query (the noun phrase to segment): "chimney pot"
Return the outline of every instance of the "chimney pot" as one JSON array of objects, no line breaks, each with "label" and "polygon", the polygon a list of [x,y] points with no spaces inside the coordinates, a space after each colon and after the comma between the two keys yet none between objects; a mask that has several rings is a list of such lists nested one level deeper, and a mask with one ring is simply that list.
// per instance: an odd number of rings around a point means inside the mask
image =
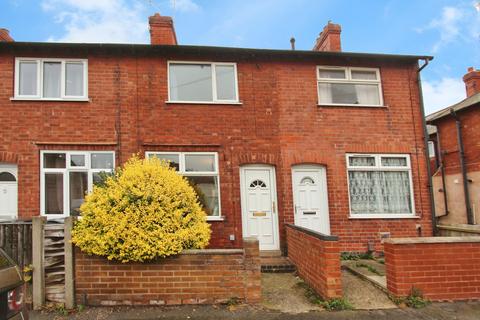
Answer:
[{"label": "chimney pot", "polygon": [[466,91],[467,97],[469,97],[475,95],[475,94],[480,92],[480,71],[475,69],[474,67],[470,67],[467,69],[468,73],[464,75],[463,80],[465,84]]},{"label": "chimney pot", "polygon": [[149,17],[150,35],[151,45],[177,45],[177,40],[172,17],[166,16],[162,16],[158,13],[153,14],[155,15]]},{"label": "chimney pot", "polygon": [[4,28],[0,28],[0,42],[14,42],[14,40],[10,35],[9,30]]},{"label": "chimney pot", "polygon": [[330,21],[329,20],[327,24],[317,38],[313,50],[316,51],[334,51],[341,52],[341,27],[339,24],[335,24]]}]

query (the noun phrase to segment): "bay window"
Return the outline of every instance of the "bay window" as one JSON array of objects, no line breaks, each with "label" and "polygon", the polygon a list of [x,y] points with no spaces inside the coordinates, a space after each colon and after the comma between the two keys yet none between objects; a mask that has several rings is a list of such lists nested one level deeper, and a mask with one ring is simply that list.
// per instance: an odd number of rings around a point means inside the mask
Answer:
[{"label": "bay window", "polygon": [[220,203],[220,189],[218,163],[218,154],[210,152],[146,152],[146,158],[156,157],[169,163],[169,165],[177,170],[179,174],[185,177],[196,192],[200,203],[209,218],[219,218],[221,214]]},{"label": "bay window", "polygon": [[414,217],[414,207],[412,181],[410,159],[408,155],[395,155],[347,154],[347,164],[350,207],[350,216],[353,218],[379,218]]},{"label": "bay window", "polygon": [[334,67],[320,66],[317,69],[318,93],[319,105],[361,106],[382,106],[383,104],[379,69],[373,68]]},{"label": "bay window", "polygon": [[221,63],[201,62],[197,63],[185,62],[169,62],[168,66],[169,86],[169,102],[202,103],[238,103],[238,96],[237,79],[236,64],[232,63]]},{"label": "bay window", "polygon": [[41,214],[53,217],[62,217],[70,215],[78,215],[80,207],[84,200],[85,194],[91,191],[95,182],[99,180],[102,172],[108,173],[113,171],[114,167],[114,152],[94,151],[90,152],[82,151],[41,151]]},{"label": "bay window", "polygon": [[13,99],[28,100],[84,100],[88,99],[87,89],[88,85],[87,60],[79,59],[62,59],[40,58],[16,58],[15,75],[15,91]]}]

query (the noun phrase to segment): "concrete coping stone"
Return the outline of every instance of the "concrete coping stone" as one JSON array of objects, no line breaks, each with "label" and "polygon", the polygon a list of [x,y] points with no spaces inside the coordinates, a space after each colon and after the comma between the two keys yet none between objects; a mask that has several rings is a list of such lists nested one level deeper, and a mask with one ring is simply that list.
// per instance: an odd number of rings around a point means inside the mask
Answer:
[{"label": "concrete coping stone", "polygon": [[227,255],[242,254],[244,253],[244,249],[188,249],[190,250],[185,250],[179,255]]},{"label": "concrete coping stone", "polygon": [[321,240],[328,241],[338,241],[338,237],[337,236],[327,235],[308,229],[303,227],[291,224],[286,224],[286,226],[298,231],[305,233]]},{"label": "concrete coping stone", "polygon": [[385,239],[384,243],[395,244],[428,244],[457,243],[466,243],[470,242],[475,243],[480,243],[480,237],[474,236],[461,237],[455,236],[457,237],[429,237],[407,238],[395,238]]},{"label": "concrete coping stone", "polygon": [[444,225],[440,224],[436,226],[438,227],[437,228],[445,230],[457,231],[469,233],[476,233],[480,234],[480,225],[468,225],[464,224],[454,225]]}]

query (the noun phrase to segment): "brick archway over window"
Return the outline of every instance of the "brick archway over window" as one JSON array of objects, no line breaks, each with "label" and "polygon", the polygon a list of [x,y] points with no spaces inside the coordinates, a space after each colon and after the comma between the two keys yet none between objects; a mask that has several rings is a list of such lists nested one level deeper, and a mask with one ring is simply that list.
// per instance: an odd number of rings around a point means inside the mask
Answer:
[{"label": "brick archway over window", "polygon": [[13,163],[18,164],[19,160],[19,158],[17,154],[10,152],[0,152],[0,163],[2,162],[9,163]]}]

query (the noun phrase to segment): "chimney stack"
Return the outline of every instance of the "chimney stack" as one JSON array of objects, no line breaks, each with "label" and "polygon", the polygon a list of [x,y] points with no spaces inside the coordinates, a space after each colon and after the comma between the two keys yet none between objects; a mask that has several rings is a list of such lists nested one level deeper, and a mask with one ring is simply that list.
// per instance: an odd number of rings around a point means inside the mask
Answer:
[{"label": "chimney stack", "polygon": [[340,36],[341,32],[341,27],[339,24],[335,24],[329,21],[317,38],[313,50],[316,51],[334,51],[338,52],[341,51],[341,40]]},{"label": "chimney stack", "polygon": [[9,30],[4,28],[0,28],[0,42],[14,42],[14,39],[10,36],[9,31]]},{"label": "chimney stack", "polygon": [[467,74],[464,75],[463,80],[465,84],[466,90],[467,98],[479,92],[480,92],[480,71],[472,67],[469,67],[468,70]]},{"label": "chimney stack", "polygon": [[167,16],[162,16],[158,13],[155,13],[155,15],[149,17],[150,35],[151,45],[177,45],[177,40],[174,27],[172,18]]}]

